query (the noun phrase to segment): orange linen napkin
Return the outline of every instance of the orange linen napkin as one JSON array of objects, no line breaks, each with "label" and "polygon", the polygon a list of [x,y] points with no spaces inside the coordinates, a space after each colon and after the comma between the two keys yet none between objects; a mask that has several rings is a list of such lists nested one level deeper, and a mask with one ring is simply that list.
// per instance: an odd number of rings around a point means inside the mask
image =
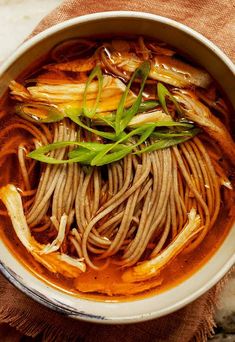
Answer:
[{"label": "orange linen napkin", "polygon": [[[141,341],[148,342],[186,342],[193,341],[204,342],[213,331],[215,324],[213,317],[215,308],[224,280],[194,302],[182,309],[165,317],[147,322],[128,325],[101,325],[75,321],[50,310],[35,302],[13,287],[10,283],[0,276],[0,323],[7,323],[16,328],[23,334],[34,337],[41,334],[42,340],[50,342],[54,341],[58,342],[63,341],[104,342],[108,341],[113,342],[136,342]],[[43,20],[34,31],[32,35],[36,34],[50,26],[73,17],[94,12],[114,10],[130,10],[150,12],[172,18],[190,26],[203,34],[220,46],[230,57],[234,57],[231,37],[235,30],[232,0],[153,0],[149,1],[113,0],[69,0],[64,2]]]}]

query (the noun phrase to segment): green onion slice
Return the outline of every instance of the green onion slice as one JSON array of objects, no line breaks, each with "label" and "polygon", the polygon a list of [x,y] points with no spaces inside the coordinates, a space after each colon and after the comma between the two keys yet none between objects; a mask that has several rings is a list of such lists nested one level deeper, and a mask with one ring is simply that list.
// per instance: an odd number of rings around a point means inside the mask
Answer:
[{"label": "green onion slice", "polygon": [[[101,97],[101,93],[103,84],[103,77],[102,72],[100,66],[96,66],[92,71],[87,80],[83,97],[83,111],[84,115],[90,118],[92,118],[95,114]],[[94,108],[88,109],[86,105],[87,94],[89,86],[93,80],[93,79],[97,77],[98,81],[98,91],[95,103],[93,107]]]},{"label": "green onion slice", "polygon": [[166,97],[169,97],[170,99],[174,104],[176,108],[177,112],[181,117],[183,113],[181,108],[178,103],[174,97],[169,91],[162,83],[158,82],[157,89],[157,93],[159,101],[163,109],[166,114],[170,115],[170,114],[167,107],[166,102]]},{"label": "green onion slice", "polygon": [[32,122],[43,123],[48,123],[61,121],[64,117],[64,113],[58,109],[55,105],[50,105],[38,103],[34,102],[36,103],[28,103],[20,104],[15,106],[15,110],[17,114],[27,120]]},{"label": "green onion slice", "polygon": [[190,139],[198,133],[198,130],[196,130],[192,132],[191,135],[186,136],[182,137],[167,138],[163,138],[148,146],[134,153],[137,154],[137,155],[142,153],[155,151],[156,150],[164,149],[184,142]]},{"label": "green onion slice", "polygon": [[138,113],[147,112],[154,109],[155,108],[159,105],[159,102],[154,100],[148,100],[141,102],[141,103],[139,107]]},{"label": "green onion slice", "polygon": [[74,112],[72,113],[69,111],[66,112],[67,117],[68,117],[74,122],[81,127],[90,132],[107,139],[110,140],[116,140],[117,138],[115,133],[100,131],[96,129],[94,129],[86,125],[80,120],[79,115],[79,111],[77,114]]},{"label": "green onion slice", "polygon": [[[119,103],[118,108],[116,114],[115,126],[116,134],[119,135],[126,127],[134,115],[138,112],[141,102],[142,98],[142,94],[150,69],[150,64],[147,60],[141,64],[139,68],[136,69],[131,78],[123,94]],[[140,77],[142,80],[140,90],[136,100],[135,101],[130,108],[129,108],[125,110],[125,103],[132,84],[135,79]]]}]

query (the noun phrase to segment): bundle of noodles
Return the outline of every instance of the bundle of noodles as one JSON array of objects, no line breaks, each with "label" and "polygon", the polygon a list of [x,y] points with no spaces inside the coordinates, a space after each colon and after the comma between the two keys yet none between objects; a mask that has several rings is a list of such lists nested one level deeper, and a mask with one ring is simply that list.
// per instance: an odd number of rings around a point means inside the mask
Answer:
[{"label": "bundle of noodles", "polygon": [[[77,289],[84,292],[99,292],[111,295],[131,294],[143,291],[162,284],[161,272],[180,252],[188,253],[197,248],[215,223],[220,212],[221,184],[231,189],[231,185],[219,162],[222,151],[233,163],[234,159],[234,144],[225,126],[191,91],[179,88],[193,85],[206,88],[211,81],[207,73],[173,59],[174,52],[166,48],[141,39],[132,44],[124,40],[117,40],[99,47],[94,58],[87,59],[84,67],[81,58],[45,67],[51,72],[38,75],[31,86],[25,86],[13,80],[10,85],[12,99],[17,100],[16,111],[22,118],[16,120],[13,127],[30,132],[30,139],[21,142],[16,150],[13,136],[6,144],[8,153],[15,153],[19,161],[21,177],[18,181],[23,192],[21,197],[15,185],[8,185],[0,189],[0,197],[7,209],[17,236],[32,256],[50,271],[78,279],[76,283]],[[81,272],[86,272],[86,268],[95,272],[114,266],[121,271],[121,279],[107,286],[103,283],[95,282],[89,286],[79,281]],[[177,87],[171,93],[159,82],[156,101],[148,101],[143,91],[145,83],[149,78],[163,81]],[[101,56],[98,64],[122,79],[102,73],[100,68],[94,67],[97,56]],[[80,74],[73,83],[68,77],[67,71]],[[137,79],[140,85],[138,94],[132,86]],[[40,166],[39,182],[32,174]],[[133,282],[139,282],[135,289],[125,284]],[[6,137],[8,126],[0,133]],[[204,132],[200,134],[196,126],[201,127]],[[59,81],[53,76],[59,71]],[[215,148],[210,138],[219,145]],[[122,81],[131,78],[127,85]],[[150,63],[141,63],[150,58]],[[5,156],[1,154],[0,164]],[[92,69],[91,75],[85,74]]]}]

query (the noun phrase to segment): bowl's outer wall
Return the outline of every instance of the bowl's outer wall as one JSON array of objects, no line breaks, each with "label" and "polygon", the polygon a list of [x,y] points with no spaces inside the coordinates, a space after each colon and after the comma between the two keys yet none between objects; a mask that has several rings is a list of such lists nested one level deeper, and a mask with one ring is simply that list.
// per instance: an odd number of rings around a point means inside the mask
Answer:
[{"label": "bowl's outer wall", "polygon": [[[156,318],[176,310],[197,298],[217,282],[229,269],[233,265],[235,257],[235,229],[232,229],[223,244],[212,258],[196,273],[178,286],[156,296],[126,303],[107,303],[90,301],[72,297],[59,291],[38,279],[30,272],[10,253],[5,245],[0,240],[0,269],[16,286],[38,301],[73,317],[99,323],[128,323]],[[57,26],[57,32],[44,33],[34,46],[30,46],[26,52],[17,52],[2,69],[6,68],[0,77],[0,95],[4,93],[10,80],[14,79],[37,59],[49,51],[51,47],[66,39],[74,37],[88,37],[94,35],[110,33],[139,34],[155,37],[176,47],[208,70],[223,89],[235,108],[235,100],[233,96],[234,86],[234,76],[231,70],[218,56],[213,47],[207,42],[208,47],[192,34],[188,33],[185,27],[167,19],[151,15],[136,14],[132,12],[124,13],[103,13],[79,18]]]}]

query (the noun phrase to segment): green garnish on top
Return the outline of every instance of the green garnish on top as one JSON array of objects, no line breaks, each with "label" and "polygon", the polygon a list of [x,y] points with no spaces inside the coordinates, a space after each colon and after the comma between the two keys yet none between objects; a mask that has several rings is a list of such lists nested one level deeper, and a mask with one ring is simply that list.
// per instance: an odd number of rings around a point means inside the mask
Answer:
[{"label": "green garnish on top", "polygon": [[[29,157],[42,162],[50,164],[61,164],[78,162],[85,165],[96,166],[100,166],[115,162],[123,158],[129,153],[140,154],[166,148],[184,142],[198,134],[199,129],[194,127],[191,123],[177,121],[173,121],[167,105],[167,100],[171,102],[175,108],[179,118],[183,117],[183,111],[174,97],[162,83],[157,83],[157,94],[158,100],[153,100],[143,101],[143,92],[150,70],[150,63],[145,60],[133,74],[122,95],[116,112],[109,115],[103,115],[96,112],[102,95],[103,77],[102,72],[99,66],[95,67],[88,78],[85,88],[82,108],[77,108],[68,106],[64,114],[80,127],[83,132],[88,132],[93,138],[100,137],[99,141],[72,141],[56,142],[39,148],[29,153]],[[154,122],[145,123],[136,128],[131,126],[130,121],[138,114],[144,118],[145,113],[153,110],[158,111],[169,118],[168,122],[166,119]],[[98,87],[97,96],[93,107],[88,109],[86,105],[87,99],[87,94],[90,84],[96,77],[98,81]],[[47,154],[52,150],[73,146],[76,148],[68,153],[67,159],[63,160],[59,160]],[[135,100],[129,108],[125,107],[127,97],[133,84],[138,79],[140,82],[140,88]],[[97,119],[103,122],[106,127],[106,130],[99,130],[96,124]]]}]

